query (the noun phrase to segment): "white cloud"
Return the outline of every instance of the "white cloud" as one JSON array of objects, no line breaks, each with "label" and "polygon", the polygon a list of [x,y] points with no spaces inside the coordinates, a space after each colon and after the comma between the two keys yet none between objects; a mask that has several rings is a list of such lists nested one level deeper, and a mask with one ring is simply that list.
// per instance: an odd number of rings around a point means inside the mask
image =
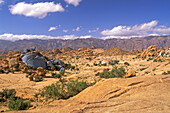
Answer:
[{"label": "white cloud", "polygon": [[0,0],[0,4],[4,3],[4,0]]},{"label": "white cloud", "polygon": [[16,5],[11,5],[9,9],[11,13],[11,14],[16,15],[16,14],[21,15],[22,15],[30,17],[35,17],[42,18],[46,17],[48,13],[53,12],[63,12],[64,10],[65,9],[61,6],[62,5],[58,3],[58,4],[53,3],[55,2],[46,2],[40,3],[30,4],[23,2],[19,2],[21,3],[17,3]]},{"label": "white cloud", "polygon": [[67,30],[63,30],[63,32],[67,33],[69,31]]},{"label": "white cloud", "polygon": [[79,5],[79,3],[83,0],[63,0],[69,4],[71,4],[75,6],[75,7]]},{"label": "white cloud", "polygon": [[107,36],[102,38],[104,39],[113,38],[126,38],[137,37],[141,37],[155,35],[166,35],[170,34],[170,26],[169,28],[165,26],[157,26],[158,22],[159,21],[153,21],[139,25],[129,26],[119,26],[112,28],[114,29],[109,30],[105,30],[101,32],[102,35],[106,35]]},{"label": "white cloud", "polygon": [[93,37],[89,35],[85,36],[79,36],[79,37],[74,35],[70,35],[60,36],[55,37],[44,35],[27,35],[25,34],[21,35],[7,34],[8,33],[0,35],[0,39],[3,40],[8,40],[13,41],[26,39],[30,40],[31,39],[40,39],[44,40],[53,39],[61,39],[65,40],[72,39],[70,40],[79,39],[77,38],[84,39],[91,38]]},{"label": "white cloud", "polygon": [[50,27],[48,31],[52,31],[57,29],[57,27]]},{"label": "white cloud", "polygon": [[96,30],[90,30],[88,31],[89,33],[96,32],[100,29],[98,28],[94,29]]},{"label": "white cloud", "polygon": [[78,28],[71,30],[74,31],[79,31],[80,29],[80,27],[76,27]]}]

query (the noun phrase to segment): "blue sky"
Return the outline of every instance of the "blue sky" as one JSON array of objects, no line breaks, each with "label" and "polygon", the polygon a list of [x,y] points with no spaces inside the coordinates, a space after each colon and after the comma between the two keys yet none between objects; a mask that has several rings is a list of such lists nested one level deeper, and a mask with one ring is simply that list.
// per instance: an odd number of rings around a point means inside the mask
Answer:
[{"label": "blue sky", "polygon": [[123,38],[138,37],[154,35],[170,35],[170,0],[0,0],[0,39],[9,40],[36,38],[48,39],[55,38],[67,39],[82,38],[90,38],[90,37],[107,39],[108,38]]}]

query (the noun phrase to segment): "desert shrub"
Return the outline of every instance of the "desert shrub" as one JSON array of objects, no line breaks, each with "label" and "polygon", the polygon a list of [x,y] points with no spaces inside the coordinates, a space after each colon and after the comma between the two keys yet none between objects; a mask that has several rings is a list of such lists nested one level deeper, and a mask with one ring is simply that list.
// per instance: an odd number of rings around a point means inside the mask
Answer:
[{"label": "desert shrub", "polygon": [[170,74],[170,71],[166,71],[168,72],[164,72],[161,74],[166,75]]},{"label": "desert shrub", "polygon": [[124,62],[124,66],[125,65],[129,66],[130,64],[128,62]]},{"label": "desert shrub", "polygon": [[9,102],[8,107],[10,110],[25,110],[29,108],[31,104],[30,104],[29,100],[28,102],[23,102],[23,100],[16,98],[18,99],[12,98],[11,98]]},{"label": "desert shrub", "polygon": [[55,66],[51,67],[52,70],[56,70],[56,66],[54,67]]},{"label": "desert shrub", "polygon": [[126,73],[124,68],[123,67],[117,68],[115,65],[114,70],[113,68],[110,72],[108,69],[103,70],[103,72],[101,73],[97,73],[96,76],[100,76],[102,78],[122,78]]},{"label": "desert shrub", "polygon": [[38,82],[43,81],[43,80],[42,76],[37,75],[34,80],[36,82]]},{"label": "desert shrub", "polygon": [[10,72],[12,71],[9,69],[7,69],[8,74]]},{"label": "desert shrub", "polygon": [[147,69],[147,67],[145,68],[141,68],[140,71],[144,71],[143,70]]},{"label": "desert shrub", "polygon": [[3,92],[2,92],[5,98],[7,99],[15,97],[16,93],[15,89],[3,89]]},{"label": "desert shrub", "polygon": [[67,92],[69,96],[70,97],[74,96],[81,92],[83,90],[90,86],[94,85],[96,83],[90,83],[90,84],[84,81],[78,81],[78,79],[74,81],[74,80],[69,81],[67,85]]},{"label": "desert shrub", "polygon": [[89,63],[88,65],[87,63],[86,66],[90,67]]},{"label": "desert shrub", "polygon": [[75,66],[71,66],[71,69],[75,69]]},{"label": "desert shrub", "polygon": [[16,91],[13,89],[3,89],[1,93],[0,91],[0,102],[3,101],[5,101],[10,98],[14,98],[16,94]]},{"label": "desert shrub", "polygon": [[111,66],[118,64],[119,62],[119,60],[115,60],[109,64],[113,65]]},{"label": "desert shrub", "polygon": [[0,69],[0,73],[4,73],[4,70]]},{"label": "desert shrub", "polygon": [[154,59],[153,62],[157,62],[157,59]]},{"label": "desert shrub", "polygon": [[153,58],[148,58],[147,61],[153,60]]},{"label": "desert shrub", "polygon": [[56,74],[55,76],[54,74],[54,78],[61,78],[61,75],[60,74]]},{"label": "desert shrub", "polygon": [[95,66],[99,65],[97,63],[93,63],[94,67]]},{"label": "desert shrub", "polygon": [[47,66],[47,70],[51,70],[51,67],[49,66]]},{"label": "desert shrub", "polygon": [[29,69],[33,69],[33,67],[28,65],[25,66]]},{"label": "desert shrub", "polygon": [[[40,95],[44,97],[55,99],[68,99],[68,98],[76,95],[86,88],[95,84],[96,83],[88,83],[83,81],[79,81],[78,79],[74,81],[75,80],[69,81],[68,81],[65,79],[60,79],[58,82],[49,86],[44,87],[42,91],[41,93],[40,91]],[[36,96],[37,98],[39,94],[36,94]]]},{"label": "desert shrub", "polygon": [[158,59],[158,62],[163,62],[163,60],[162,59]]},{"label": "desert shrub", "polygon": [[69,69],[67,68],[71,68],[71,64],[64,63],[63,66],[63,67]]},{"label": "desert shrub", "polygon": [[155,68],[151,71],[155,71],[157,69]]},{"label": "desert shrub", "polygon": [[52,85],[44,87],[42,92],[40,93],[42,97],[43,96],[48,98],[59,99],[63,99],[67,98],[66,94],[67,96],[65,89],[64,91],[65,85],[66,80],[64,79],[60,79],[56,84],[52,84]]},{"label": "desert shrub", "polygon": [[145,74],[149,74],[151,72],[147,71],[146,70]]},{"label": "desert shrub", "polygon": [[93,59],[89,57],[90,58],[87,58],[85,59],[91,61]]},{"label": "desert shrub", "polygon": [[16,68],[19,68],[19,64],[17,64],[12,67]]},{"label": "desert shrub", "polygon": [[56,69],[58,72],[60,70],[60,66],[56,65],[55,66],[54,71]]},{"label": "desert shrub", "polygon": [[52,73],[50,74],[55,78],[61,78],[61,75],[60,74]]},{"label": "desert shrub", "polygon": [[77,71],[79,71],[79,68],[76,68]]},{"label": "desert shrub", "polygon": [[14,70],[11,70],[11,73],[14,73]]},{"label": "desert shrub", "polygon": [[25,71],[26,74],[31,75],[32,73],[28,71]]},{"label": "desert shrub", "polygon": [[60,75],[64,75],[65,71],[60,71]]},{"label": "desert shrub", "polygon": [[100,64],[103,66],[107,66],[107,64],[105,62],[104,64]]}]

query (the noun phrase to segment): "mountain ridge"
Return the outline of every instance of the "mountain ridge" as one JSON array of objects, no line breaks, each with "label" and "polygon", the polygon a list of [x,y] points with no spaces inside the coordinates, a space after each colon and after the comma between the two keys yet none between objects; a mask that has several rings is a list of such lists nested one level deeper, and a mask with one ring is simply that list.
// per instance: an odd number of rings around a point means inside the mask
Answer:
[{"label": "mountain ridge", "polygon": [[53,48],[57,48],[70,47],[74,49],[85,48],[89,48],[93,46],[94,46],[97,48],[102,48],[106,49],[113,48],[119,48],[123,50],[130,51],[141,49],[144,49],[150,46],[151,45],[158,45],[156,46],[165,48],[170,47],[170,36],[150,36],[146,37],[140,38],[120,39],[115,39],[117,38],[111,39],[106,39],[106,40],[94,38],[82,39],[73,39],[75,40],[68,39],[70,40],[54,39],[46,40],[36,39],[26,40],[28,39],[14,41],[14,42],[6,40],[0,40],[0,50],[21,50],[32,47],[33,46],[39,47],[44,49],[48,49],[52,50]]}]

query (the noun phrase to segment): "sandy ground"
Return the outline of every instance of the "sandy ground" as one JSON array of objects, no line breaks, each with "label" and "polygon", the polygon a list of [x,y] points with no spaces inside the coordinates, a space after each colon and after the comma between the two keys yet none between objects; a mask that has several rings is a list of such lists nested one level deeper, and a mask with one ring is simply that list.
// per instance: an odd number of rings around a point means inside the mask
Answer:
[{"label": "sandy ground", "polygon": [[[169,61],[163,62],[156,62],[148,61],[140,59],[131,59],[136,56],[128,56],[105,57],[98,57],[90,61],[85,59],[77,59],[79,60],[74,59],[66,61],[71,63],[73,65],[77,65],[76,68],[79,68],[79,71],[72,71],[67,70],[64,77],[68,79],[76,79],[77,77],[81,77],[81,79],[86,80],[90,82],[101,79],[94,75],[98,72],[102,72],[103,70],[108,68],[110,69],[114,68],[111,65],[107,66],[93,66],[93,63],[101,61],[104,59],[120,60],[118,67],[123,66],[127,69],[133,69],[136,73],[136,77],[127,79],[116,79],[102,80],[93,87],[88,88],[76,96],[67,100],[63,100],[55,101],[49,105],[50,104],[43,104],[37,108],[33,110],[24,111],[20,111],[21,113],[26,112],[33,112],[46,113],[44,112],[53,113],[84,112],[99,112],[97,113],[106,112],[108,113],[113,112],[135,112],[133,113],[140,112],[142,113],[147,112],[155,112],[160,113],[158,112],[165,113],[170,112],[170,75],[162,75],[163,71],[164,72],[170,71],[170,65]],[[47,76],[42,82],[33,82],[28,80],[25,76],[25,74],[0,74],[0,91],[3,89],[16,89],[17,95],[23,98],[34,98],[34,94],[44,87],[49,85],[58,81],[58,79],[51,78],[51,76],[49,73]],[[128,62],[131,66],[125,66],[123,62]],[[0,111],[8,108],[3,108],[5,106],[0,106]],[[147,68],[141,71],[140,68]],[[90,67],[86,66],[88,63]],[[76,75],[75,72],[79,72]]]}]

